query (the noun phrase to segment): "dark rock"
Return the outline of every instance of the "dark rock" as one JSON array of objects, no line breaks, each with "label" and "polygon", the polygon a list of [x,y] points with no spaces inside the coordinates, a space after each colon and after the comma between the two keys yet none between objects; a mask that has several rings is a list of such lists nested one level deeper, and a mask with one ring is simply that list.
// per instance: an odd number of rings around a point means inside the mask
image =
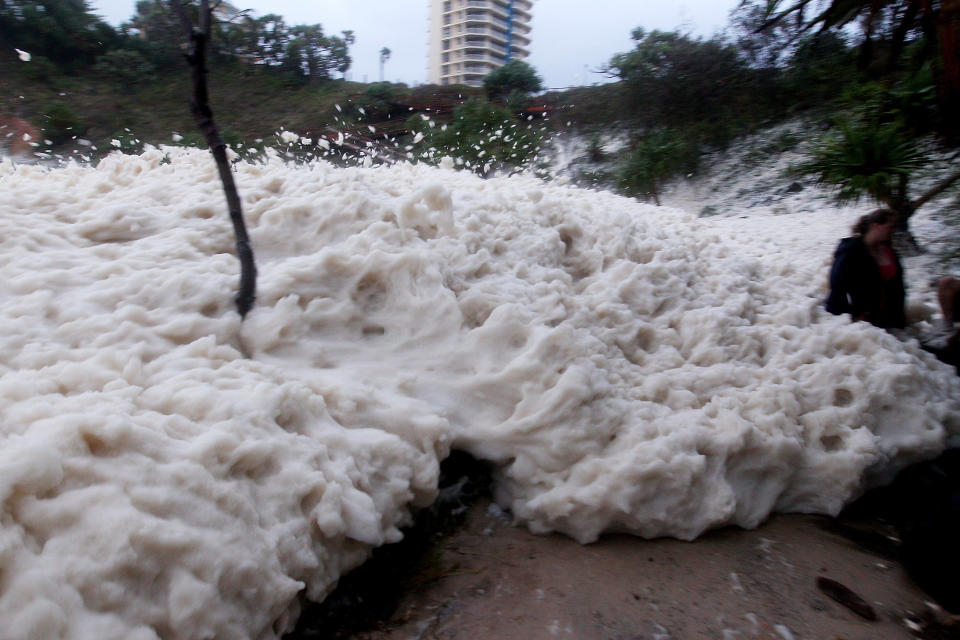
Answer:
[{"label": "dark rock", "polygon": [[395,613],[400,597],[405,593],[422,587],[422,583],[443,574],[448,568],[437,565],[438,560],[432,552],[439,540],[455,531],[462,523],[468,506],[482,497],[489,496],[492,479],[489,465],[463,452],[453,451],[441,465],[438,497],[435,503],[417,512],[413,525],[405,529],[403,541],[374,549],[370,560],[341,578],[336,589],[322,602],[308,605],[303,611],[294,630],[284,636],[282,640],[346,640],[361,632],[371,631]]},{"label": "dark rock", "polygon": [[820,576],[816,582],[819,589],[826,595],[849,609],[866,620],[876,621],[877,617],[873,609],[865,600],[848,588],[837,581]]},{"label": "dark rock", "polygon": [[893,527],[897,536],[896,553],[910,577],[945,609],[955,614],[960,612],[960,547],[957,543],[960,538],[960,448],[944,452],[938,459],[913,465],[902,471],[890,485],[870,491],[847,508],[840,516],[840,522],[856,522],[860,530],[872,523],[881,531],[888,525]]}]

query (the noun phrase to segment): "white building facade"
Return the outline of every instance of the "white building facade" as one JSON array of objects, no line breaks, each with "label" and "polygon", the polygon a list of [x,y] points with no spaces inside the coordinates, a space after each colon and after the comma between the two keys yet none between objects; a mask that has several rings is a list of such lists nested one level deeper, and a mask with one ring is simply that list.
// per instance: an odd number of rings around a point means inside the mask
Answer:
[{"label": "white building facade", "polygon": [[481,86],[485,75],[513,59],[523,60],[529,56],[532,0],[430,0],[430,26],[428,52],[427,83],[442,85],[459,84]]}]

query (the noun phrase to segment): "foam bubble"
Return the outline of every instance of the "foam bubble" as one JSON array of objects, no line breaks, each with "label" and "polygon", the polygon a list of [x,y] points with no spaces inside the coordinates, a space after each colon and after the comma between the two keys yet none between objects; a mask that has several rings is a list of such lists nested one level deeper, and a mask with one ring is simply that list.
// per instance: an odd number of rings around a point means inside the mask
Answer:
[{"label": "foam bubble", "polygon": [[607,530],[691,538],[715,525],[755,526],[776,509],[833,513],[859,492],[915,459],[933,456],[960,434],[957,377],[913,344],[820,310],[818,298],[835,236],[815,247],[802,237],[770,243],[718,221],[522,177],[482,180],[466,172],[409,165],[338,169],[324,163],[287,166],[270,153],[262,163],[234,165],[261,277],[257,305],[242,325],[231,305],[238,276],[231,228],[213,164],[201,150],[150,147],[141,156],[110,155],[95,168],[73,164],[54,170],[5,163],[0,169],[1,308],[0,393],[3,444],[0,448],[0,548],[5,584],[0,610],[12,638],[275,638],[295,618],[299,594],[319,600],[375,546],[398,540],[411,511],[435,498],[439,462],[452,447],[469,451],[497,466],[497,502],[534,531],[560,531],[586,542]]}]

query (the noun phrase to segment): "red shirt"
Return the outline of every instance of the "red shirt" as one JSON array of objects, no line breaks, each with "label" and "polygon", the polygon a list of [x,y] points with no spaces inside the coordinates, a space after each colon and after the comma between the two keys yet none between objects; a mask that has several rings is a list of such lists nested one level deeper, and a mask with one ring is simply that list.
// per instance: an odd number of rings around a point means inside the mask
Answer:
[{"label": "red shirt", "polygon": [[894,278],[897,274],[897,267],[893,252],[890,247],[884,245],[880,247],[880,249],[886,258],[885,264],[878,263],[878,266],[881,277],[884,281],[888,281]]}]

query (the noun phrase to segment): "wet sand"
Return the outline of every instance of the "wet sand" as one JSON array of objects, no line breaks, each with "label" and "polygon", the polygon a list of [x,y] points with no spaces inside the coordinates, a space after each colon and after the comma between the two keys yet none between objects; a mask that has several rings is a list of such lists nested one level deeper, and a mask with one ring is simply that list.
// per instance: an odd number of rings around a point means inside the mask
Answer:
[{"label": "wet sand", "polygon": [[[374,629],[351,636],[366,639],[543,639],[564,638],[622,640],[743,639],[826,639],[863,640],[913,638],[904,617],[925,611],[928,598],[893,560],[862,548],[828,529],[829,518],[803,515],[780,515],[753,531],[730,528],[711,532],[691,543],[671,539],[645,540],[625,535],[610,535],[586,547],[560,535],[538,536],[511,524],[509,517],[483,499],[471,507],[464,525],[435,545],[407,583],[394,614]],[[836,580],[860,595],[876,612],[877,621],[868,621],[825,595],[817,586],[818,576]]]}]

